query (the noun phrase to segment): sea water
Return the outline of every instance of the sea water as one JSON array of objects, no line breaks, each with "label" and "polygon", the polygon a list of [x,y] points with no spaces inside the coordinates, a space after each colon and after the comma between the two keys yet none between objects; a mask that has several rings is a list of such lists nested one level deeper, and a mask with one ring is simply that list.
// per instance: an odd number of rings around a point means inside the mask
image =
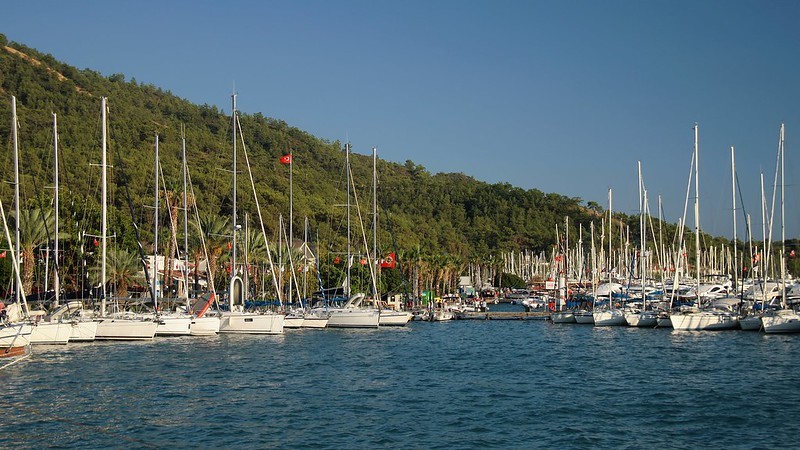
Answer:
[{"label": "sea water", "polygon": [[750,332],[677,332],[666,329],[605,328],[531,320],[472,320],[433,323],[413,322],[406,327],[371,330],[288,330],[281,336],[224,335],[207,337],[156,338],[153,342],[102,342],[35,347],[32,358],[0,372],[2,386],[0,448],[507,448],[800,448],[800,335],[768,335]]}]

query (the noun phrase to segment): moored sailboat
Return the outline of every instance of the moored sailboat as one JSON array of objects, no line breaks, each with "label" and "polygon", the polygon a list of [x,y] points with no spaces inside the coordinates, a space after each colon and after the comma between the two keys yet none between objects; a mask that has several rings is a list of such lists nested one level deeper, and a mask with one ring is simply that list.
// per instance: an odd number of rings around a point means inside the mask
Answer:
[{"label": "moored sailboat", "polygon": [[[237,193],[237,145],[236,147],[238,124],[236,109],[236,95],[235,92],[232,96],[232,142],[233,146],[232,171],[232,207],[231,264],[231,276],[228,293],[228,310],[220,313],[219,333],[239,334],[283,334],[285,314],[274,312],[245,311],[245,300],[248,290],[245,285],[246,279],[238,275],[239,268],[237,264],[237,233],[241,226],[237,224],[237,209],[236,205]],[[256,200],[256,208],[258,204]]]},{"label": "moored sailboat", "polygon": [[[670,314],[670,319],[673,329],[677,331],[700,331],[725,330],[738,328],[738,317],[729,311],[711,309],[702,311],[699,307],[691,307],[679,310]],[[700,232],[699,209],[699,160],[698,127],[695,123],[694,130],[694,149],[693,160],[695,193],[694,206],[695,234],[695,260],[696,284],[698,291],[700,286]],[[696,301],[701,302],[699,296]]]},{"label": "moored sailboat", "polygon": [[157,324],[150,315],[144,316],[126,311],[118,311],[111,315],[107,315],[107,278],[106,274],[107,252],[107,230],[108,222],[107,205],[108,201],[107,186],[107,115],[106,98],[102,96],[101,101],[102,127],[101,187],[101,270],[100,275],[101,299],[100,313],[95,338],[99,340],[151,340],[155,335]]}]

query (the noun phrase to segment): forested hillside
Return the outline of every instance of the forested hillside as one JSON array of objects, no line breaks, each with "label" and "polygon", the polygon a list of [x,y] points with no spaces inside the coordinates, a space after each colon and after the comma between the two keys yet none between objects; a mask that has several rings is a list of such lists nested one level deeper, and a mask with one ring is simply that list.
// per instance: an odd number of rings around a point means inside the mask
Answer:
[{"label": "forested hillside", "polygon": [[[11,129],[11,95],[17,98],[22,201],[23,209],[52,209],[53,185],[53,112],[58,119],[62,236],[75,250],[82,245],[91,248],[94,239],[85,236],[99,234],[99,191],[101,148],[100,97],[108,97],[108,107],[111,209],[110,221],[116,247],[134,253],[137,247],[124,187],[130,192],[133,215],[141,230],[141,241],[147,250],[153,240],[153,168],[154,142],[158,134],[160,157],[165,183],[165,203],[175,215],[182,194],[181,133],[184,128],[190,175],[200,218],[225,222],[231,216],[232,166],[231,117],[213,105],[195,105],[157,87],[127,79],[124,74],[104,76],[89,69],[78,69],[0,36],[0,133],[6,145],[0,163],[4,183],[0,184],[0,197],[8,211],[13,198],[13,169]],[[578,223],[586,230],[592,220],[599,229],[602,207],[583,204],[582,199],[514,187],[506,183],[489,184],[460,173],[431,174],[421,165],[411,161],[402,164],[378,160],[379,254],[395,251],[410,264],[433,266],[435,261],[448,266],[452,277],[463,271],[466,263],[487,261],[504,251],[527,249],[537,251],[550,249],[556,241],[556,225],[563,231],[564,218],[569,215],[570,235],[577,236]],[[276,118],[245,112],[240,117],[244,148],[239,140],[237,206],[241,222],[247,213],[250,228],[260,228],[244,156],[246,149],[268,237],[277,241],[279,216],[289,217],[289,169],[278,161],[282,154],[293,154],[294,237],[302,237],[304,218],[309,220],[312,237],[319,240],[320,261],[332,264],[335,253],[344,251],[346,232],[343,219],[345,196],[343,143],[321,140]],[[371,227],[372,159],[368,149],[356,146],[351,165],[362,218],[367,228]],[[170,241],[169,215],[165,213],[160,241]],[[29,244],[37,249],[47,245],[47,231]],[[80,262],[64,262],[75,274],[72,284],[77,283]],[[618,216],[624,222],[631,222],[631,236],[635,239],[637,218]],[[219,261],[224,261],[226,248],[220,243]],[[360,228],[353,226],[357,233],[356,243],[362,242]],[[226,234],[224,225],[217,234]]]}]

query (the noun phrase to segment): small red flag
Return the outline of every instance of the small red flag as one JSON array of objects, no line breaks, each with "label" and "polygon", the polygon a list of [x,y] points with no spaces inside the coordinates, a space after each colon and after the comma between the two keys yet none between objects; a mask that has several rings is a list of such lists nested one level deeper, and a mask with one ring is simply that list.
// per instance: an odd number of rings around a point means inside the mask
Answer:
[{"label": "small red flag", "polygon": [[390,253],[386,255],[386,256],[382,261],[380,265],[381,268],[395,268],[396,264],[395,253]]},{"label": "small red flag", "polygon": [[283,164],[291,164],[292,162],[292,154],[285,154],[287,155],[283,155],[280,159],[280,163]]}]

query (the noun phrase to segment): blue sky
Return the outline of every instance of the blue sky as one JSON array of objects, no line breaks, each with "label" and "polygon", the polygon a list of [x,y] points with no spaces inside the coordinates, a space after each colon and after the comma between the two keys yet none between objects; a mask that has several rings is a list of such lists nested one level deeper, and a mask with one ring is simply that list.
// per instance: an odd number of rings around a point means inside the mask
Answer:
[{"label": "blue sky", "polygon": [[637,161],[641,161],[653,212],[660,193],[667,221],[676,222],[682,213],[693,142],[692,126],[697,121],[700,131],[700,227],[715,235],[731,236],[730,145],[736,146],[737,171],[758,240],[761,236],[759,173],[763,171],[770,192],[774,173],[780,123],[786,123],[786,206],[787,238],[797,237],[800,230],[799,188],[800,136],[800,1],[451,1],[225,1],[32,1],[5,2],[0,20],[0,33],[79,68],[89,68],[106,75],[121,73],[197,103],[216,104],[227,112],[234,83],[240,109],[248,113],[262,112],[327,140],[351,140],[356,152],[367,153],[376,145],[381,158],[402,163],[409,159],[433,172],[462,172],[488,182],[504,182],[607,204],[607,189],[614,189],[614,210],[638,212]]}]

